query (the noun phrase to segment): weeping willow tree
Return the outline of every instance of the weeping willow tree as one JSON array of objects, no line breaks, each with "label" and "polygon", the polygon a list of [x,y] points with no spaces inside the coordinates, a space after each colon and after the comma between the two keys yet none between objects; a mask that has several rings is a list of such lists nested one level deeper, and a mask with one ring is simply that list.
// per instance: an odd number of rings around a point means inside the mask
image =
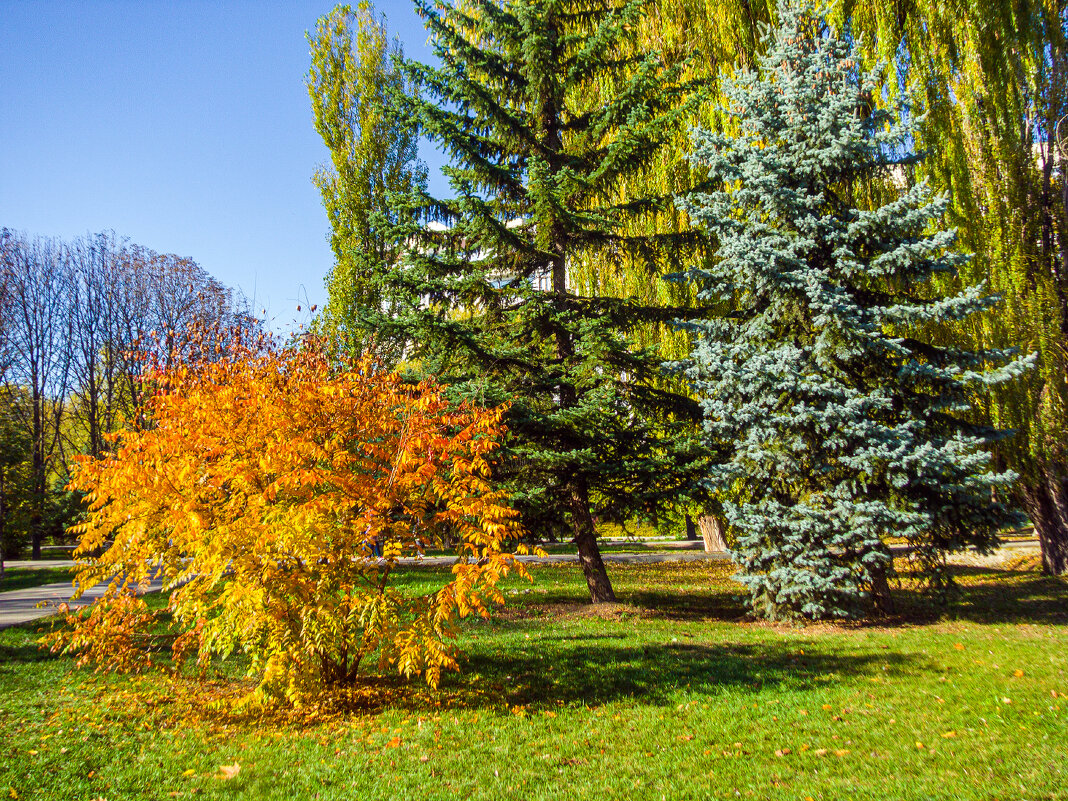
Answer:
[{"label": "weeping willow tree", "polygon": [[959,228],[962,245],[977,256],[958,278],[962,284],[983,281],[1005,300],[997,311],[979,316],[966,326],[937,331],[943,343],[988,349],[1012,347],[1039,355],[1037,366],[1028,376],[978,399],[988,422],[1018,432],[997,446],[1000,462],[1020,473],[1019,497],[1041,540],[1044,568],[1055,575],[1068,572],[1068,187],[1065,170],[1068,141],[1068,5],[1062,0],[1010,3],[965,2],[952,4],[929,1],[897,3],[870,0],[841,6],[839,19],[852,18],[854,31],[867,33],[865,48],[896,68],[898,97],[919,112],[915,147],[928,156],[916,172],[951,195],[950,221]]}]

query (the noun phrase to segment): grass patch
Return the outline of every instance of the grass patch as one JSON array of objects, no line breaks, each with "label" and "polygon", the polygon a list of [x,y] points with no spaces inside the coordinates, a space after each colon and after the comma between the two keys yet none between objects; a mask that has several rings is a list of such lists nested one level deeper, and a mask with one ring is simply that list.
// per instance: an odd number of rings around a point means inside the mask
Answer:
[{"label": "grass patch", "polygon": [[31,588],[54,583],[64,582],[69,583],[73,581],[74,569],[70,567],[55,567],[7,568],[0,580],[0,592]]},{"label": "grass patch", "polygon": [[[239,691],[240,659],[219,664],[217,672],[173,686],[160,675],[137,678],[94,675],[35,648],[36,625],[0,631],[0,795],[42,799],[213,798],[600,799],[837,799],[1051,799],[1068,797],[1068,586],[1040,576],[1029,561],[1007,569],[959,568],[962,597],[950,617],[938,618],[906,589],[899,593],[902,615],[872,624],[788,626],[747,622],[741,588],[730,579],[731,566],[721,561],[611,566],[620,605],[591,607],[577,565],[534,567],[535,583],[507,582],[508,605],[490,621],[473,621],[465,627],[463,673],[446,676],[439,692],[391,679],[359,688],[359,708],[311,722],[299,718],[245,719],[203,704],[213,696],[224,701]],[[415,592],[447,582],[444,568],[404,569],[399,578]]]}]

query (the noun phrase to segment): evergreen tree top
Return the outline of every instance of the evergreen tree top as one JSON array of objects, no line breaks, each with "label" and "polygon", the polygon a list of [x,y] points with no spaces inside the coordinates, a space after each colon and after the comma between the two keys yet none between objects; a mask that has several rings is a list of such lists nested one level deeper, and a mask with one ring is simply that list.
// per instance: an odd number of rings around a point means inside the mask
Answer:
[{"label": "evergreen tree top", "polygon": [[[655,246],[654,238],[626,238],[617,230],[626,219],[668,207],[671,196],[631,198],[617,190],[645,170],[648,157],[682,124],[697,98],[694,85],[680,81],[681,66],[666,67],[656,51],[629,58],[618,55],[647,4],[638,0],[624,2],[527,0],[504,3],[487,0],[470,0],[458,5],[417,0],[417,9],[425,18],[441,67],[407,63],[408,74],[423,92],[419,98],[400,98],[428,137],[444,146],[453,163],[446,171],[457,197],[435,205],[441,220],[464,227],[463,235],[547,258],[547,243],[563,232],[570,242],[592,248],[617,247],[632,251]],[[592,107],[587,101],[593,86],[606,83],[614,87],[610,102]],[[505,228],[505,221],[522,218],[527,225]]]}]

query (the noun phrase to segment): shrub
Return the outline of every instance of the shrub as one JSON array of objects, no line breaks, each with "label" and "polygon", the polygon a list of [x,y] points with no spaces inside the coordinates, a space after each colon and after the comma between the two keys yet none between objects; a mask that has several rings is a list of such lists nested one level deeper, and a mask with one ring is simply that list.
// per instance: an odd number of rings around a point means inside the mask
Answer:
[{"label": "shrub", "polygon": [[[180,634],[170,649],[178,660],[195,653],[200,663],[238,650],[248,653],[260,693],[298,703],[325,688],[352,683],[369,664],[437,684],[442,670],[457,667],[452,640],[457,619],[504,600],[495,584],[511,570],[526,574],[502,543],[522,536],[515,514],[490,484],[487,458],[498,445],[503,408],[451,407],[435,383],[405,384],[396,374],[378,370],[369,356],[338,370],[309,344],[259,354],[237,347],[220,360],[159,370],[151,377],[158,388],[147,403],[144,424],[116,434],[113,452],[98,459],[83,458],[77,464],[70,487],[87,493],[89,515],[80,527],[78,591],[107,581],[105,596],[71,619],[72,629],[46,638],[53,649],[80,653],[83,661],[141,670],[152,663],[138,643],[158,620],[136,593],[161,572],[170,598],[167,610]],[[398,559],[447,542],[457,550],[451,583],[430,595],[407,594],[390,583]]]}]

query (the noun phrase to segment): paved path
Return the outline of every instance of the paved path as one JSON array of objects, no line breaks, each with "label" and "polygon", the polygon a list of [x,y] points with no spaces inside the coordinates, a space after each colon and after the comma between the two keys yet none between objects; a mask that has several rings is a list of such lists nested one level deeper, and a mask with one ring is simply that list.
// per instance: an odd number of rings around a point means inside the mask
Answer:
[{"label": "paved path", "polygon": [[[71,582],[63,582],[0,593],[0,629],[52,615],[60,604],[70,600],[73,590]],[[688,550],[691,544],[684,542],[669,551],[645,553],[605,553],[601,556],[606,563],[641,564],[683,561],[718,561],[730,559],[726,553],[708,553],[698,550]],[[1038,540],[1008,541],[991,557],[986,558],[992,565],[1038,548]],[[552,554],[544,556],[518,556],[519,560],[527,564],[573,563],[579,561],[576,554]],[[7,562],[6,568],[39,568],[73,566],[74,562],[69,561]],[[426,557],[420,560],[408,558],[397,560],[402,564],[422,564],[430,566],[442,566],[452,564],[454,557]],[[103,594],[105,586],[97,586],[85,593],[77,603],[87,603]],[[163,582],[156,578],[148,588],[148,592],[160,591]],[[950,559],[967,563],[977,557],[963,554]],[[891,549],[902,554],[905,548],[898,546]]]},{"label": "paved path", "polygon": [[[55,614],[59,605],[70,600],[73,593],[73,582],[60,582],[29,588],[0,592],[0,629]],[[83,594],[76,604],[83,605],[103,595],[107,585],[97,585]],[[156,578],[148,589],[149,593],[162,589],[162,580]],[[73,566],[73,562],[68,563],[46,562],[43,567]],[[17,562],[8,562],[5,567],[10,568],[21,565]]]}]

